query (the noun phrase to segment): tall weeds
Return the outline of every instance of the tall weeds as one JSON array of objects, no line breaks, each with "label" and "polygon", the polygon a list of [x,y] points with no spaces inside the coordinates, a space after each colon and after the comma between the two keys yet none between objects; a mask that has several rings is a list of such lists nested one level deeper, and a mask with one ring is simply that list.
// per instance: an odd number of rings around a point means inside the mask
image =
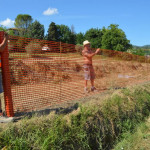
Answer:
[{"label": "tall weeds", "polygon": [[[24,119],[16,123],[10,124],[8,128],[4,128],[0,130],[0,148],[5,148],[9,150],[18,149],[55,150],[108,150],[112,148],[116,140],[123,138],[124,132],[132,132],[138,123],[144,121],[146,117],[150,115],[150,84],[146,84],[139,86],[120,90],[115,92],[102,104],[96,105],[98,104],[84,105],[79,107],[78,110],[66,115],[57,115],[53,113],[47,116],[36,116],[30,119]],[[101,98],[99,97],[97,101]]]}]

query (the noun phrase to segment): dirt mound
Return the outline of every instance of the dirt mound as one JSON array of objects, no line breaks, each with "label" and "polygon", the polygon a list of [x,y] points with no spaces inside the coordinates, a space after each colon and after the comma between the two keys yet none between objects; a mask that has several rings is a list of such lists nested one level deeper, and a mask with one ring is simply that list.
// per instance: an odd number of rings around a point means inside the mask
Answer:
[{"label": "dirt mound", "polygon": [[82,71],[82,66],[78,63],[77,62],[73,63],[69,63],[67,60],[59,62],[60,61],[43,61],[43,59],[41,59],[37,61],[32,59],[32,60],[28,61],[30,60],[24,61],[26,60],[16,60],[18,61],[11,60],[10,66],[11,74],[11,84],[16,85],[18,85],[30,83],[37,83],[39,82],[53,80],[54,82],[58,82],[67,80],[71,80],[72,76],[74,76],[74,74],[79,72]]}]

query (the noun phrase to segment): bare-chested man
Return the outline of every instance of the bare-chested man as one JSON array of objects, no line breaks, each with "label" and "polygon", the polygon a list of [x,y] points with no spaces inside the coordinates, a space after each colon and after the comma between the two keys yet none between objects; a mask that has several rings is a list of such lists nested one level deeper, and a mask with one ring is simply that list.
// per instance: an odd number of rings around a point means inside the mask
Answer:
[{"label": "bare-chested man", "polygon": [[87,92],[88,92],[87,83],[89,79],[91,82],[91,91],[95,91],[96,89],[94,85],[95,74],[94,69],[92,63],[92,57],[97,54],[100,50],[99,48],[97,49],[95,53],[93,53],[90,46],[90,42],[86,40],[86,41],[83,42],[84,50],[83,48],[82,54],[84,58],[84,66],[83,64],[85,79],[85,84],[84,91]]}]

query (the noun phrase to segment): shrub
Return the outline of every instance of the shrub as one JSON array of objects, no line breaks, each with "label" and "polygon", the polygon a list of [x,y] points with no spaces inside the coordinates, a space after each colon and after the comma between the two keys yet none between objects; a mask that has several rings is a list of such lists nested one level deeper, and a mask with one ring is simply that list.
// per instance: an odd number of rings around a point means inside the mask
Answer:
[{"label": "shrub", "polygon": [[38,54],[42,52],[42,48],[41,43],[35,41],[31,41],[25,48],[25,49],[27,53],[27,54],[31,55],[34,54]]},{"label": "shrub", "polygon": [[18,52],[25,52],[25,47],[27,43],[27,38],[19,37],[18,40],[17,40],[15,45],[17,53]]},{"label": "shrub", "polygon": [[80,54],[82,54],[83,46],[77,45],[75,47],[76,52]]}]

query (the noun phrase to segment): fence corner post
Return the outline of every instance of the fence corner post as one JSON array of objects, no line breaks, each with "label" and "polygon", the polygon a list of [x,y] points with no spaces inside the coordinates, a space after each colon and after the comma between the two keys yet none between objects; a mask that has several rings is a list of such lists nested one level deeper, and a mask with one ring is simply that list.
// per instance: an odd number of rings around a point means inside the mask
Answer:
[{"label": "fence corner post", "polygon": [[[11,88],[11,81],[10,77],[9,64],[9,58],[8,43],[4,50],[1,54],[1,59],[2,75],[3,87],[4,91],[4,95],[5,107],[6,115],[9,117],[14,117],[13,103],[12,99]],[[4,31],[0,31],[0,43],[2,42],[4,35]]]}]

